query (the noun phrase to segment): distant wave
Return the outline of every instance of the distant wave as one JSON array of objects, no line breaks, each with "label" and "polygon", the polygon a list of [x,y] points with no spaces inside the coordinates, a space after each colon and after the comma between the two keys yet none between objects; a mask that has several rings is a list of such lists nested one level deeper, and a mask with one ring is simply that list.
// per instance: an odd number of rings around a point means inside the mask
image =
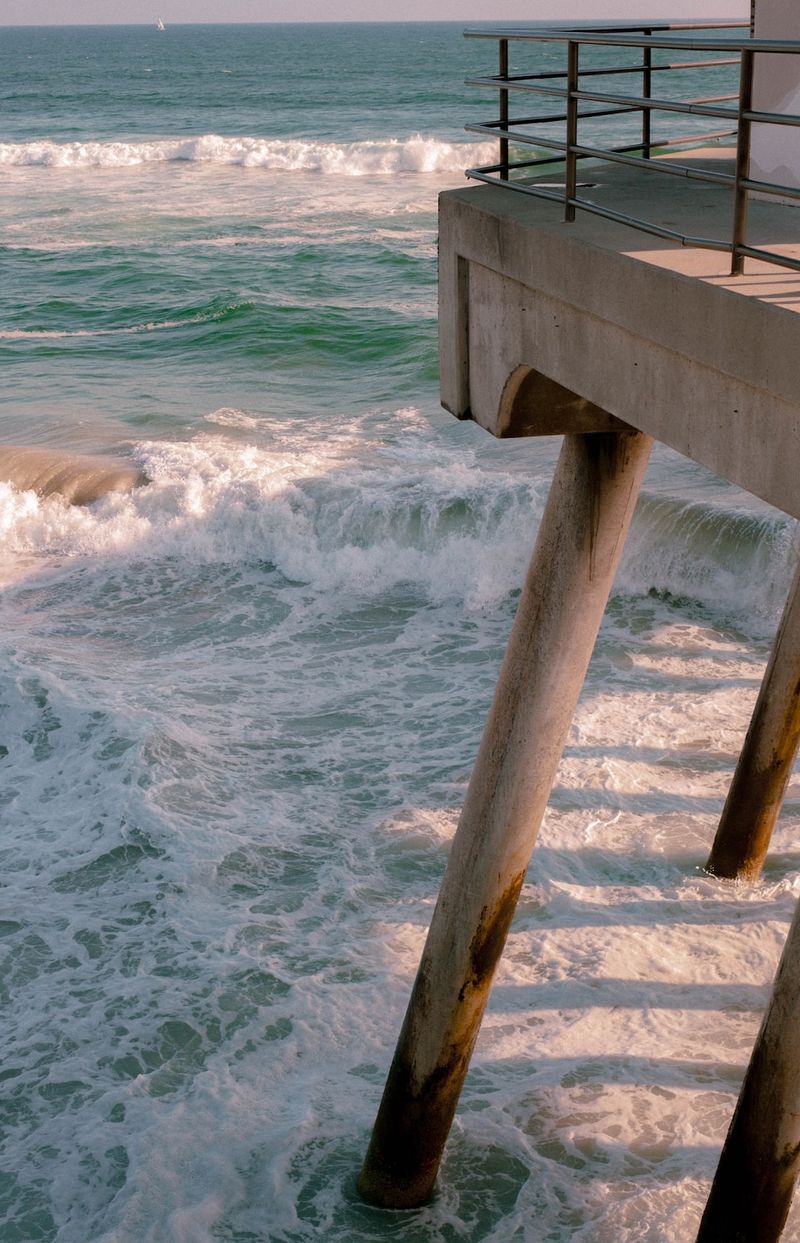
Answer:
[{"label": "distant wave", "polygon": [[4,329],[0,326],[0,341],[27,340],[51,340],[69,338],[98,337],[139,334],[214,322],[223,322],[250,308],[252,304],[248,303],[229,305],[219,310],[198,313],[178,318],[150,321],[129,326],[105,327],[66,330],[62,329]]},{"label": "distant wave", "polygon": [[128,167],[152,163],[179,162],[230,165],[284,172],[309,172],[353,176],[377,174],[456,172],[473,163],[490,159],[496,147],[491,143],[450,143],[417,134],[409,137],[346,143],[329,143],[298,139],[271,139],[252,137],[225,137],[211,134],[196,137],[133,142],[108,141],[59,143],[43,140],[20,143],[0,143],[0,167],[40,166],[57,168]]}]

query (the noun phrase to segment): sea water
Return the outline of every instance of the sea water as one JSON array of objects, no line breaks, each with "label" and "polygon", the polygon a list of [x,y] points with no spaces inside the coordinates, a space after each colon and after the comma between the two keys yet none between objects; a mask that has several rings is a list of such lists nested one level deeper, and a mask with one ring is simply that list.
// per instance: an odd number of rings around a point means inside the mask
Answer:
[{"label": "sea water", "polygon": [[797,554],[794,523],[664,450],[657,450],[507,946],[432,1203],[413,1213],[384,1213],[361,1203],[354,1186],[413,979],[559,446],[551,440],[501,444],[438,408],[435,305],[436,195],[496,150],[462,132],[497,106],[461,86],[466,74],[492,69],[493,45],[463,42],[458,25],[17,29],[0,31],[0,332],[3,442],[123,455],[147,472],[149,485],[78,509],[0,484],[0,779],[2,1243],[299,1243],[305,1241],[678,1243],[693,1237],[800,885],[795,784],[762,882],[728,885],[702,872]]}]

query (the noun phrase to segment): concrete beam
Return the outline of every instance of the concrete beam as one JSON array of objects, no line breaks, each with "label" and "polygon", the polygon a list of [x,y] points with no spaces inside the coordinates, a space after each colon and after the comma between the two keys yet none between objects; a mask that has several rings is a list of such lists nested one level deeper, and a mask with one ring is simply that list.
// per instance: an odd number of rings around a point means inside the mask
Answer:
[{"label": "concrete beam", "polygon": [[[564,225],[559,207],[496,187],[445,192],[440,199],[440,265],[441,387],[443,405],[459,417],[473,418],[494,435],[508,435],[506,391],[520,371],[535,372],[625,423],[652,436],[786,512],[800,517],[800,498],[794,465],[800,458],[800,388],[797,375],[800,276],[751,263],[744,278],[726,275],[727,257],[656,242],[642,252],[643,235],[592,216]],[[652,183],[631,169],[602,171],[603,184],[591,196],[610,203],[622,196],[632,213],[652,218],[657,201],[661,218],[703,235],[723,236],[728,204],[719,189],[667,178],[654,201]],[[753,204],[753,237],[800,253],[800,212],[788,206]],[[536,418],[522,420],[523,434],[539,433]]]},{"label": "concrete beam", "polygon": [[532,368],[520,366],[509,376],[501,395],[494,435],[503,438],[533,436],[618,432],[627,430],[627,425],[607,412]]}]

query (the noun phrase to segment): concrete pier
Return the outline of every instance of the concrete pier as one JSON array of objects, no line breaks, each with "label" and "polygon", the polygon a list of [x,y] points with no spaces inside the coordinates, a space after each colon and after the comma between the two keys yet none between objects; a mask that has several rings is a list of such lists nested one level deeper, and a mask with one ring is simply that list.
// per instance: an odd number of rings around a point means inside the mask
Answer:
[{"label": "concrete pier", "polygon": [[[800,391],[797,369],[800,335],[800,273],[747,258],[744,275],[731,277],[729,254],[682,248],[588,213],[566,225],[562,205],[486,186],[445,193],[440,200],[440,349],[442,402],[456,417],[474,420],[496,437],[564,434],[564,445],[453,849],[359,1184],[365,1199],[394,1208],[417,1206],[429,1196],[600,621],[652,440],[657,440],[790,515],[800,518]],[[779,1234],[798,1168],[800,1104],[800,931],[796,920],[701,1233],[702,1243],[771,1243]],[[708,867],[724,875],[757,873],[797,747],[800,632],[799,576],[792,593],[731,798],[752,829],[733,828],[732,812],[721,829]],[[580,170],[594,201],[692,237],[725,237],[729,226],[730,200],[716,188],[679,177],[660,179],[656,194],[649,173],[628,167],[586,164]],[[800,209],[760,199],[750,204],[749,241],[800,260]],[[733,171],[732,154],[718,149],[680,157],[682,163]],[[753,1186],[756,1209],[743,1205]]]},{"label": "concrete pier", "polygon": [[[731,277],[729,255],[682,248],[603,219],[579,213],[574,224],[564,224],[562,206],[487,186],[447,192],[440,197],[440,363],[442,404],[459,418],[471,418],[494,435],[532,435],[579,430],[567,416],[554,422],[547,403],[532,398],[515,427],[507,422],[508,386],[519,386],[522,373],[533,370],[599,409],[640,430],[787,513],[800,518],[797,346],[800,304],[800,274],[748,259],[744,276]],[[656,196],[649,176],[634,169],[582,166],[582,179],[598,182],[589,192],[595,201],[703,236],[723,236],[729,221],[729,199],[721,190],[675,178],[659,179]],[[750,205],[750,231],[754,241],[800,258],[800,209],[759,200]],[[730,156],[719,150],[683,156],[682,164],[733,170]]]},{"label": "concrete pier", "polygon": [[359,1184],[362,1194],[373,1203],[392,1208],[416,1207],[430,1196],[493,979],[511,922],[609,594],[652,445],[648,436],[629,430],[621,433],[573,434],[565,438],[438,901]]}]

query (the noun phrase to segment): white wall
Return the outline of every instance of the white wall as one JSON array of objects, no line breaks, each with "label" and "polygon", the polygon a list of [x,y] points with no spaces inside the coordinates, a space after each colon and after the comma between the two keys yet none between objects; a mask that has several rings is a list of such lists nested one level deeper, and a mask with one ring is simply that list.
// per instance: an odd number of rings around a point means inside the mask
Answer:
[{"label": "white wall", "polygon": [[[751,175],[756,178],[800,187],[800,130],[779,126],[755,125],[753,129]],[[765,55],[757,58],[754,88],[754,108],[770,111],[800,114],[800,56]],[[755,0],[755,38],[800,40],[800,2],[796,0]]]}]

